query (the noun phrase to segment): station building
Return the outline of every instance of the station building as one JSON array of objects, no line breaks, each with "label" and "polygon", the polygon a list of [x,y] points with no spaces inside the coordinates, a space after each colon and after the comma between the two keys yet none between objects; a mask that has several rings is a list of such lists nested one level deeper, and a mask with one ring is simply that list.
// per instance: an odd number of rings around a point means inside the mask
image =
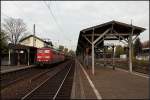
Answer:
[{"label": "station building", "polygon": [[53,46],[51,41],[46,41],[34,35],[30,35],[26,37],[21,39],[19,42],[19,44],[15,45],[10,43],[8,46],[9,50],[8,49],[8,54],[5,54],[1,61],[2,62],[1,65],[30,65],[35,63],[36,57],[36,53],[38,48],[47,47],[51,47]]},{"label": "station building", "polygon": [[34,35],[30,35],[26,37],[22,39],[21,39],[19,44],[29,46],[33,46],[37,48],[48,47],[52,46],[52,42],[48,41],[46,41]]}]

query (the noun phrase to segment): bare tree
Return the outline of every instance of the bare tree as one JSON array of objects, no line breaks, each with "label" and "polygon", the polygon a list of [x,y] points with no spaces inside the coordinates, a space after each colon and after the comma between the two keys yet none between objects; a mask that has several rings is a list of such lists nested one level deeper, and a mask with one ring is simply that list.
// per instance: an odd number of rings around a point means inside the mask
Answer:
[{"label": "bare tree", "polygon": [[6,52],[7,52],[8,48],[7,46],[8,44],[8,40],[7,42],[8,38],[7,34],[5,34],[5,33],[2,29],[0,33],[1,38],[0,39],[0,43],[1,47],[0,48],[1,48],[1,52],[2,54]]},{"label": "bare tree", "polygon": [[8,38],[11,43],[15,44],[15,45],[19,43],[19,41],[23,36],[27,34],[27,29],[26,24],[22,21],[24,20],[20,19],[16,18],[17,19],[13,18],[7,18],[9,19],[4,19],[4,23],[2,24],[3,26],[3,30],[7,33],[9,38]]}]

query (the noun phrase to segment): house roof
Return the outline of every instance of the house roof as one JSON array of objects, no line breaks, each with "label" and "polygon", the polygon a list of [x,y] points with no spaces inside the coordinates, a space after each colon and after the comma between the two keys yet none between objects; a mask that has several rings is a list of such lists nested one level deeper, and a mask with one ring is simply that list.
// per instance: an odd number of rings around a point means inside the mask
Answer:
[{"label": "house roof", "polygon": [[45,41],[42,39],[34,35],[30,35],[20,40],[19,42],[21,42],[31,37],[33,37],[40,40],[41,41],[47,44],[51,44],[49,45],[53,46],[52,42],[49,42]]},{"label": "house roof", "polygon": [[30,35],[26,37],[21,39],[19,42],[21,42],[31,37],[37,38],[38,39],[44,42],[46,42],[44,40],[34,35]]}]

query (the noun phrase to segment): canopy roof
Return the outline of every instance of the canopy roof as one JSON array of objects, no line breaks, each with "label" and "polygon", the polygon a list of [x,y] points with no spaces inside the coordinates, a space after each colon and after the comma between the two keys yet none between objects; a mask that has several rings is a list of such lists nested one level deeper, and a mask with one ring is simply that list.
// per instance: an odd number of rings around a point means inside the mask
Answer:
[{"label": "canopy roof", "polygon": [[[136,36],[137,36],[145,30],[147,29],[140,27],[129,24],[124,23],[116,21],[113,20],[113,21],[108,22],[98,25],[91,27],[81,30],[79,35],[77,47],[77,51],[80,47],[80,49],[85,48],[91,46],[91,45],[84,36],[86,36],[91,42],[92,40],[92,35],[94,35],[94,40],[95,40],[100,36],[107,30],[110,29],[103,37],[104,40],[123,40],[128,39],[129,36],[132,32],[133,30],[133,34],[131,35]],[[104,43],[104,41],[102,41],[103,42],[98,45],[98,46],[102,46]],[[99,40],[100,42],[101,40],[101,39]]]},{"label": "canopy roof", "polygon": [[9,48],[12,49],[38,49],[36,47],[23,45],[19,44],[15,45],[10,43],[9,45],[8,43]]},{"label": "canopy roof", "polygon": [[108,22],[98,25],[91,27],[81,30],[81,32],[87,32],[85,33],[92,31],[93,29],[97,32],[101,32],[101,33],[105,31],[107,29],[112,27],[113,24],[113,27],[117,32],[122,33],[130,33],[132,28],[132,26],[135,30],[134,29],[134,34],[139,34],[145,30],[145,28],[140,27],[129,24],[124,23],[117,21],[113,20],[113,21]]}]

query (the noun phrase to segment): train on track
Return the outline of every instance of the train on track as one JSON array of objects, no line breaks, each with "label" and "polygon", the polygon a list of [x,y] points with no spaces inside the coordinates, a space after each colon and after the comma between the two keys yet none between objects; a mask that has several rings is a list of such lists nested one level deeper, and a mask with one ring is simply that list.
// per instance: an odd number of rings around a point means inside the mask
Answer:
[{"label": "train on track", "polygon": [[49,47],[45,48],[41,48],[37,49],[37,52],[36,57],[37,55],[36,60],[36,64],[40,66],[44,65],[53,64],[57,63],[62,62],[65,60],[65,56],[64,53],[59,51],[52,48],[47,48]]}]

